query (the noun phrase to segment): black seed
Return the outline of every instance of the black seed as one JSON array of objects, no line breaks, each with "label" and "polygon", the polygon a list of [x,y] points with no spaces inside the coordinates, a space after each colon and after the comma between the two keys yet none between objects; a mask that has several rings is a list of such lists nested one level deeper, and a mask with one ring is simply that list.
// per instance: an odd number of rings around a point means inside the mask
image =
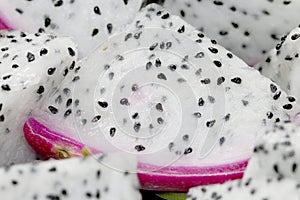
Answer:
[{"label": "black seed", "polygon": [[17,8],[15,9],[19,14],[23,14],[23,11],[21,9]]},{"label": "black seed", "polygon": [[157,75],[157,78],[163,80],[167,80],[167,77],[164,75],[166,74],[160,73]]},{"label": "black seed", "polygon": [[212,62],[218,67],[221,67],[222,65],[223,64],[219,61],[216,60]]},{"label": "black seed", "polygon": [[38,91],[37,89],[37,94],[42,94],[44,91],[44,87],[43,86],[39,86]]},{"label": "black seed", "polygon": [[56,68],[49,68],[48,71],[48,75],[53,75],[56,70]]},{"label": "black seed", "polygon": [[157,119],[157,123],[159,124],[163,124],[164,122],[164,120],[160,117],[158,118]]},{"label": "black seed", "polygon": [[204,102],[203,98],[199,98],[198,103],[199,106],[203,106],[205,102]]},{"label": "black seed", "polygon": [[65,118],[69,116],[72,112],[71,108],[70,110],[69,108],[64,114],[64,116]]},{"label": "black seed", "polygon": [[107,29],[109,34],[111,34],[113,29],[113,25],[110,23],[108,24],[107,25]]},{"label": "black seed", "polygon": [[169,13],[167,13],[161,16],[162,19],[165,19],[169,18],[170,14],[169,16]]},{"label": "black seed", "polygon": [[297,100],[293,97],[289,96],[290,97],[287,97],[289,102],[295,102]]},{"label": "black seed", "polygon": [[277,91],[277,87],[273,84],[271,82],[270,86],[271,92],[274,93]]},{"label": "black seed", "polygon": [[200,52],[196,54],[195,57],[196,58],[203,58],[204,57],[204,53],[202,52]]},{"label": "black seed", "polygon": [[11,185],[17,185],[18,183],[18,181],[14,180],[13,179],[11,183],[13,184]]},{"label": "black seed", "polygon": [[207,78],[200,81],[202,84],[209,84],[211,82],[209,78]]},{"label": "black seed", "polygon": [[281,93],[281,91],[278,91],[273,97],[274,100],[276,100],[280,97]]},{"label": "black seed", "polygon": [[290,104],[287,104],[282,107],[287,110],[290,110],[294,107]]},{"label": "black seed", "polygon": [[92,37],[93,37],[99,33],[99,29],[95,28],[96,29],[93,29],[92,33]]},{"label": "black seed", "polygon": [[144,151],[145,149],[145,147],[141,145],[136,145],[135,147],[136,151],[141,152],[139,151]]},{"label": "black seed", "polygon": [[62,5],[63,3],[63,1],[62,0],[58,0],[54,5],[56,7],[58,7]]},{"label": "black seed", "polygon": [[180,32],[178,33],[183,33],[185,30],[185,26],[184,25],[176,31]]},{"label": "black seed", "polygon": [[27,58],[28,62],[31,62],[35,60],[35,58],[34,54],[33,54],[29,52],[27,54]]},{"label": "black seed", "polygon": [[50,172],[56,172],[57,171],[56,167],[53,167],[48,170]]},{"label": "black seed", "polygon": [[40,50],[40,56],[46,55],[48,52],[48,50],[44,48]]},{"label": "black seed", "polygon": [[232,82],[237,84],[241,84],[242,80],[240,79],[242,78],[236,77],[230,80],[232,81]]},{"label": "black seed", "polygon": [[132,116],[133,119],[137,119],[139,115],[138,113],[134,113]]},{"label": "black seed", "polygon": [[214,120],[206,122],[206,126],[209,128],[210,128],[215,124],[216,120]]},{"label": "black seed", "polygon": [[68,47],[68,49],[69,55],[73,57],[74,55],[75,57],[75,51],[70,47]]},{"label": "black seed", "polygon": [[98,6],[95,6],[94,9],[94,13],[100,15],[101,15],[101,12]]},{"label": "black seed", "polygon": [[44,26],[47,27],[51,24],[51,19],[48,17],[46,17],[44,22]]},{"label": "black seed", "polygon": [[104,101],[102,102],[103,101],[98,101],[98,105],[102,107],[103,108],[107,108],[108,107],[108,103]]},{"label": "black seed", "polygon": [[218,49],[211,47],[207,48],[210,49],[208,50],[215,54],[218,53]]},{"label": "black seed", "polygon": [[81,78],[79,76],[75,76],[72,80],[72,82],[75,82],[79,80]]},{"label": "black seed", "polygon": [[11,89],[9,85],[7,84],[5,84],[1,86],[2,90],[6,91],[10,91]]},{"label": "black seed", "polygon": [[66,107],[69,107],[72,103],[72,99],[70,99],[72,98],[68,99],[66,103]]},{"label": "black seed", "polygon": [[196,112],[193,114],[196,118],[200,118],[202,116],[200,112]]},{"label": "black seed", "polygon": [[122,105],[126,105],[126,106],[130,105],[128,99],[126,98],[122,98],[120,101],[121,106]]},{"label": "black seed", "polygon": [[292,172],[295,173],[297,169],[297,163],[293,163],[292,166]]},{"label": "black seed", "polygon": [[149,70],[152,66],[153,64],[150,62],[149,61],[146,65],[146,70]]},{"label": "black seed", "polygon": [[186,155],[192,152],[192,148],[188,147],[190,148],[185,149],[184,154]]},{"label": "black seed", "polygon": [[270,119],[273,117],[273,113],[271,112],[267,112],[267,114],[266,114],[269,120]]},{"label": "black seed", "polygon": [[225,137],[222,137],[219,139],[219,143],[221,147],[225,141]]},{"label": "black seed", "polygon": [[185,141],[188,141],[189,139],[189,135],[185,135],[181,138]]},{"label": "black seed", "polygon": [[161,62],[160,59],[156,59],[155,64],[156,67],[160,67],[161,66]]},{"label": "black seed", "polygon": [[161,112],[163,112],[163,107],[161,103],[157,103],[156,105],[156,109]]},{"label": "black seed", "polygon": [[275,165],[274,163],[273,168],[276,173],[279,173],[278,165],[276,163]]},{"label": "black seed", "polygon": [[98,122],[101,118],[101,116],[99,115],[95,116],[91,121],[94,122]]},{"label": "black seed", "polygon": [[219,77],[217,80],[217,85],[221,85],[225,80],[225,78],[223,77]]},{"label": "black seed", "polygon": [[5,119],[4,115],[1,115],[0,118],[0,122],[3,122]]},{"label": "black seed", "polygon": [[291,36],[291,39],[294,40],[298,39],[300,36],[300,34],[295,34]]},{"label": "black seed", "polygon": [[53,106],[48,106],[48,108],[52,114],[57,114],[58,113],[58,109]]},{"label": "black seed", "polygon": [[141,128],[141,124],[138,122],[137,121],[134,125],[134,127],[133,127],[135,132],[139,132],[140,128]]},{"label": "black seed", "polygon": [[12,67],[13,68],[17,68],[20,67],[16,64],[13,64]]}]

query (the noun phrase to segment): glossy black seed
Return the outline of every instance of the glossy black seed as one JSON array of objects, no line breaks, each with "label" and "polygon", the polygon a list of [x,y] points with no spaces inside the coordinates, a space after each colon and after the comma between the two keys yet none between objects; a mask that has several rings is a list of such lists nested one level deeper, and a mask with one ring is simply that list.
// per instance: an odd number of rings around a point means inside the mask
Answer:
[{"label": "glossy black seed", "polygon": [[218,67],[222,67],[222,63],[219,61],[216,60],[212,62]]},{"label": "glossy black seed", "polygon": [[48,50],[44,48],[40,50],[40,56],[46,55],[48,52]]},{"label": "glossy black seed", "polygon": [[94,122],[98,122],[101,118],[101,116],[99,115],[95,116],[91,121]]},{"label": "glossy black seed", "polygon": [[157,119],[157,123],[159,124],[163,124],[164,122],[163,118],[159,117]]},{"label": "glossy black seed", "polygon": [[180,32],[178,33],[183,33],[185,30],[185,26],[184,25],[176,31]]},{"label": "glossy black seed", "polygon": [[18,14],[23,14],[23,10],[22,10],[18,8],[14,9],[16,10],[16,12],[20,13]]},{"label": "glossy black seed", "polygon": [[6,91],[10,91],[11,89],[9,85],[7,84],[5,84],[1,86],[2,90]]},{"label": "glossy black seed", "polygon": [[109,34],[111,34],[113,29],[113,25],[110,23],[108,24],[107,25],[107,29]]},{"label": "glossy black seed", "polygon": [[177,68],[177,66],[172,64],[173,65],[169,65],[168,67],[171,71],[175,71]]},{"label": "glossy black seed", "polygon": [[44,87],[43,86],[39,86],[39,88],[38,88],[36,93],[38,94],[42,94],[44,91]]},{"label": "glossy black seed", "polygon": [[198,104],[199,106],[203,106],[205,102],[204,101],[202,97],[200,99],[199,97]]},{"label": "glossy black seed", "polygon": [[209,51],[215,54],[218,53],[218,49],[217,49],[213,47],[209,47],[209,49],[208,47]]},{"label": "glossy black seed", "polygon": [[58,113],[58,109],[53,106],[48,106],[49,111],[53,114],[57,114]]},{"label": "glossy black seed", "polygon": [[271,112],[267,112],[267,114],[266,114],[269,120],[270,119],[273,117],[273,113]]},{"label": "glossy black seed", "polygon": [[0,118],[0,122],[3,122],[5,119],[4,115],[1,115]]},{"label": "glossy black seed", "polygon": [[161,112],[163,112],[163,107],[161,103],[157,103],[155,107],[157,108],[155,109]]},{"label": "glossy black seed", "polygon": [[110,136],[113,137],[114,137],[114,136],[116,132],[116,128],[112,127],[114,128],[110,128],[110,132],[109,130],[110,134]]},{"label": "glossy black seed", "polygon": [[44,26],[47,28],[51,23],[51,19],[48,17],[46,17],[44,22]]},{"label": "glossy black seed", "polygon": [[277,90],[277,86],[271,83],[270,85],[270,89],[272,93],[275,93]]},{"label": "glossy black seed", "polygon": [[128,99],[126,98],[122,98],[120,101],[121,106],[122,105],[126,105],[126,106],[130,105]]},{"label": "glossy black seed", "polygon": [[223,77],[219,77],[217,80],[217,85],[221,85],[225,80],[225,78]]},{"label": "glossy black seed", "polygon": [[134,126],[133,127],[133,128],[135,132],[139,132],[140,128],[141,128],[141,124],[139,122],[135,122]]},{"label": "glossy black seed", "polygon": [[216,120],[211,120],[213,121],[207,121],[206,124],[207,127],[210,128],[215,124]]},{"label": "glossy black seed", "polygon": [[196,54],[195,57],[196,58],[203,58],[205,54],[202,52],[200,52]]},{"label": "glossy black seed", "polygon": [[35,59],[35,58],[34,54],[33,54],[29,52],[27,54],[27,61],[30,62],[34,61]]},{"label": "glossy black seed", "polygon": [[70,47],[68,47],[68,49],[69,55],[73,57],[74,55],[75,57],[75,51]]},{"label": "glossy black seed", "polygon": [[145,149],[146,148],[142,145],[136,145],[135,148],[136,151],[141,152],[139,151],[144,151]]},{"label": "glossy black seed", "polygon": [[294,107],[290,104],[286,104],[282,107],[287,110],[290,110]]},{"label": "glossy black seed", "polygon": [[241,78],[237,77],[231,79],[232,82],[237,84],[241,84],[242,80]]},{"label": "glossy black seed", "polygon": [[281,91],[278,91],[273,97],[274,100],[276,100],[280,97],[281,93]]},{"label": "glossy black seed", "polygon": [[192,152],[192,148],[190,147],[184,150],[184,154],[186,155]]},{"label": "glossy black seed", "polygon": [[297,40],[300,36],[300,34],[297,33],[291,36],[292,41],[293,40]]},{"label": "glossy black seed", "polygon": [[95,28],[96,29],[93,29],[92,33],[92,37],[93,37],[99,33],[99,29]]},{"label": "glossy black seed", "polygon": [[95,6],[94,9],[94,13],[100,15],[101,15],[101,12],[98,6]]},{"label": "glossy black seed", "polygon": [[211,80],[208,78],[206,78],[200,81],[202,84],[210,84]]},{"label": "glossy black seed", "polygon": [[108,103],[104,101],[98,101],[98,105],[103,108],[107,108],[108,107]]},{"label": "glossy black seed", "polygon": [[293,97],[289,96],[290,97],[287,97],[289,102],[295,102],[297,100]]},{"label": "glossy black seed", "polygon": [[64,114],[64,116],[65,118],[69,116],[72,112],[71,108],[70,110],[69,108]]},{"label": "glossy black seed", "polygon": [[53,5],[56,7],[58,7],[62,6],[63,2],[62,0],[60,0],[56,1],[57,2]]},{"label": "glossy black seed", "polygon": [[164,75],[166,74],[160,73],[157,75],[157,78],[163,80],[167,80],[167,77]]},{"label": "glossy black seed", "polygon": [[53,75],[56,70],[56,68],[49,68],[47,72],[49,76],[50,75]]}]

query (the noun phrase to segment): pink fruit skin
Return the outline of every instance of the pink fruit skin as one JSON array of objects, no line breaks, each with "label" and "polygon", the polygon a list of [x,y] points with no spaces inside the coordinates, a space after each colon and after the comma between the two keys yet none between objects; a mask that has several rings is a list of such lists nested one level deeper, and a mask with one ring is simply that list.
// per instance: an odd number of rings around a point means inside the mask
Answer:
[{"label": "pink fruit skin", "polygon": [[0,30],[4,30],[2,29],[6,30],[4,29],[9,29],[9,25],[8,27],[7,25],[4,21],[3,18],[2,20],[0,16]]},{"label": "pink fruit skin", "polygon": [[[178,166],[174,167],[165,167],[158,169],[160,167],[143,163],[138,163],[138,175],[142,189],[147,190],[173,192],[187,192],[189,188],[200,185],[204,185],[224,182],[230,180],[242,178],[245,169],[247,165],[248,159],[243,161],[219,166],[207,167],[182,167]],[[24,134],[26,139],[33,149],[45,158],[53,158],[58,159],[83,156],[82,150],[87,147],[81,143],[51,130],[33,118],[29,118],[24,125]],[[91,153],[101,153],[101,151],[89,148],[88,148]],[[156,169],[158,170],[151,171],[151,169]],[[62,152],[61,154],[57,152]]]}]

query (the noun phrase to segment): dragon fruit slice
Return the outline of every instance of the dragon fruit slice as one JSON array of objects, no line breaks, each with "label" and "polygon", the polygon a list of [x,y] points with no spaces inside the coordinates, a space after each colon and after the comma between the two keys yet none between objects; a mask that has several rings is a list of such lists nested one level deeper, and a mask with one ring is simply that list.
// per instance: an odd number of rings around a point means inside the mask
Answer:
[{"label": "dragon fruit slice", "polygon": [[264,1],[258,0],[246,2],[242,0],[217,0],[219,1],[205,0],[198,1],[192,0],[164,0],[163,4],[165,8],[170,10],[170,12],[179,16],[196,27],[198,29],[202,31],[212,38],[217,40],[223,46],[237,55],[252,66],[262,59],[263,55],[271,49],[279,41],[281,36],[287,33],[299,24],[300,17],[298,13],[300,6],[300,1],[290,1],[276,0]]},{"label": "dragon fruit slice", "polygon": [[137,12],[140,8],[143,0],[104,0],[100,1],[96,0],[83,1],[79,0],[76,1],[72,0],[68,1],[58,0],[37,0],[33,1],[15,0],[0,0],[0,20],[6,23],[9,28],[32,32],[41,32],[45,31],[63,36],[71,36],[78,45],[80,57],[87,55],[114,33],[121,27],[131,22]]},{"label": "dragon fruit slice", "polygon": [[300,175],[299,167],[300,163],[299,159],[300,149],[299,143],[300,135],[300,127],[289,122],[274,125],[273,130],[267,131],[265,135],[260,140],[256,145],[254,149],[254,155],[249,162],[246,172],[242,180],[228,182],[222,185],[214,185],[206,187],[197,187],[190,190],[188,196],[187,200],[206,199],[269,199],[280,200],[285,198],[290,199],[300,199],[300,183],[299,179]]},{"label": "dragon fruit slice", "polygon": [[259,63],[254,67],[257,69],[264,75],[268,77],[278,84],[286,92],[293,95],[298,98],[300,98],[299,81],[300,68],[299,67],[300,62],[298,58],[299,54],[300,44],[300,28],[296,28],[288,34],[282,38],[280,43],[266,55],[265,59],[260,63]]},{"label": "dragon fruit slice", "polygon": [[17,31],[0,31],[0,86],[1,84],[0,106],[0,165],[29,161],[35,158],[35,154],[28,145],[24,138],[22,128],[25,121],[32,109],[40,104],[44,96],[60,83],[68,71],[74,71],[69,69],[75,66],[77,55],[76,46],[70,39],[64,38],[56,38],[56,36],[47,34],[33,34]]},{"label": "dragon fruit slice", "polygon": [[58,158],[77,156],[88,153],[122,151],[139,155],[138,172],[143,189],[173,191],[186,191],[191,187],[196,185],[220,182],[241,177],[253,149],[256,136],[262,134],[264,129],[274,122],[287,119],[297,105],[295,101],[291,102],[285,93],[268,79],[260,75],[258,71],[247,66],[244,62],[209,38],[182,20],[156,5],[149,5],[137,16],[132,25],[128,26],[127,30],[112,37],[90,56],[78,64],[75,77],[65,80],[59,89],[50,95],[45,104],[40,110],[35,111],[24,127],[25,136],[32,147],[45,156]]},{"label": "dragon fruit slice", "polygon": [[17,165],[0,169],[0,184],[1,198],[13,200],[22,199],[50,199],[54,200],[61,199],[63,200],[68,199],[76,200],[89,199],[102,199],[106,200],[117,199],[130,199],[135,200],[142,199],[138,189],[139,185],[136,174],[130,173],[136,169],[136,160],[126,155],[113,154],[109,155],[104,154],[102,155],[96,155],[92,157],[76,158],[60,161],[53,160],[37,163]]}]

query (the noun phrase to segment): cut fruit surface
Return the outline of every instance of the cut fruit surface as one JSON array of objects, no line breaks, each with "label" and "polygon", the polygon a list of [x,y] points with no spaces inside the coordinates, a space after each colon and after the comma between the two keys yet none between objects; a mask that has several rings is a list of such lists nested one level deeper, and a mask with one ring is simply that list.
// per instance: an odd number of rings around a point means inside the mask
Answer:
[{"label": "cut fruit surface", "polygon": [[[121,151],[138,155],[138,171],[142,187],[150,190],[185,191],[193,185],[206,184],[220,182],[241,177],[247,161],[251,156],[256,138],[263,133],[265,128],[278,121],[289,119],[297,106],[296,102],[290,102],[285,93],[271,81],[260,75],[256,70],[249,67],[241,60],[231,53],[182,20],[156,5],[149,5],[136,16],[133,24],[104,43],[90,56],[79,63],[76,67],[76,74],[72,77],[66,78],[60,88],[50,94],[41,109],[35,111],[25,125],[25,136],[35,143],[30,146],[41,152],[51,155],[56,155],[51,148],[61,144],[57,141],[63,141],[63,146],[75,145],[76,152],[84,147],[103,152]],[[44,150],[37,147],[41,140],[50,141],[50,146]],[[48,140],[53,134],[66,139]],[[247,115],[247,121],[243,118]]]}]

